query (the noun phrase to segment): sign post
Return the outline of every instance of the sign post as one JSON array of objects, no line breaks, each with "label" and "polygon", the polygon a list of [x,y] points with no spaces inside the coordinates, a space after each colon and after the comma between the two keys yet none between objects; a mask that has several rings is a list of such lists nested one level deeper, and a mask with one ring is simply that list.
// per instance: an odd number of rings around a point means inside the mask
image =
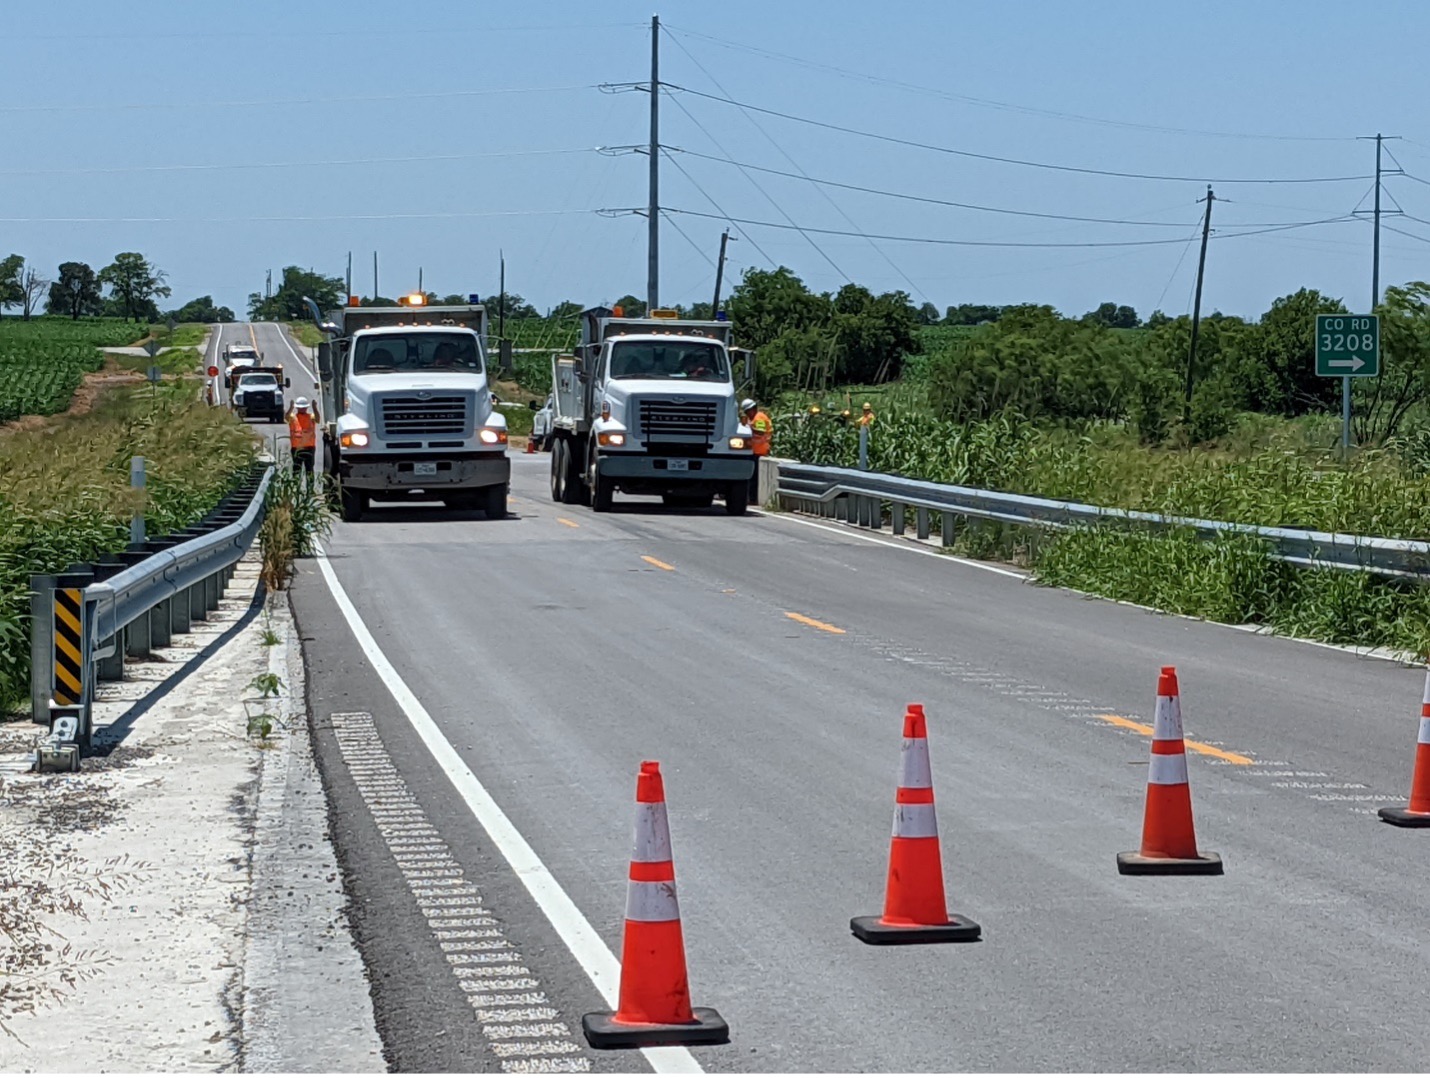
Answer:
[{"label": "sign post", "polygon": [[1351,423],[1351,379],[1355,377],[1375,377],[1380,374],[1379,315],[1355,315],[1321,314],[1316,316],[1315,331],[1315,374],[1320,377],[1340,377],[1342,381],[1342,442],[1343,456],[1348,455]]}]

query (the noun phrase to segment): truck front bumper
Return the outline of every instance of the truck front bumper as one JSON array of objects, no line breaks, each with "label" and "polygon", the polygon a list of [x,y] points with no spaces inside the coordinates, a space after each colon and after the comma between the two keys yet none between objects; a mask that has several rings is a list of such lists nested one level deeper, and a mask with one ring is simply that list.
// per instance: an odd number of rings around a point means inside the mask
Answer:
[{"label": "truck front bumper", "polygon": [[613,453],[597,455],[597,466],[600,475],[613,481],[617,488],[628,493],[660,494],[665,493],[720,493],[731,482],[748,482],[754,473],[755,463],[752,455],[716,455],[692,457]]},{"label": "truck front bumper", "polygon": [[511,464],[506,452],[496,453],[420,456],[340,457],[338,471],[344,484],[355,489],[401,495],[412,490],[433,491],[473,490],[509,484]]}]

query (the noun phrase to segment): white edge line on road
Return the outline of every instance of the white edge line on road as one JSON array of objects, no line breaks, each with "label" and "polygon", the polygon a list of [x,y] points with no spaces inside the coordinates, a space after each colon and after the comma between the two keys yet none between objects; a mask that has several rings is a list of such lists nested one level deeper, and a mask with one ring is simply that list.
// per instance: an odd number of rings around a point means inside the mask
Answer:
[{"label": "white edge line on road", "polygon": [[281,323],[269,323],[275,326],[280,338],[293,356],[302,370],[313,379],[315,387],[319,384],[316,372],[307,365],[291,342],[285,325]]},{"label": "white edge line on road", "polygon": [[[323,547],[317,547],[317,558],[323,578],[365,655],[424,744],[607,1004],[613,1008],[618,1006],[620,967],[616,957],[444,735],[439,727],[384,654],[332,569]],[[703,1074],[703,1069],[684,1047],[641,1048],[655,1073]]]},{"label": "white edge line on road", "polygon": [[822,524],[786,514],[759,511],[758,515],[771,519],[800,524],[820,530],[907,552],[936,558],[942,561],[958,564],[1021,580],[1027,580],[1027,574],[997,566],[956,556],[943,554],[904,542],[867,535],[852,529]]}]

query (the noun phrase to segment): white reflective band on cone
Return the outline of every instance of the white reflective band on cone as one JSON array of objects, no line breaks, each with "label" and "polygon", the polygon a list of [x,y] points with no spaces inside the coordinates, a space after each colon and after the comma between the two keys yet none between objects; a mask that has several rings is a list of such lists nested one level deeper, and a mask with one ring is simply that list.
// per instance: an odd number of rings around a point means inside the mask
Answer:
[{"label": "white reflective band on cone", "polygon": [[628,895],[625,920],[645,922],[663,922],[680,919],[674,881],[654,882],[631,881],[628,885]]},{"label": "white reflective band on cone", "polygon": [[1419,727],[1418,744],[1430,744],[1430,717],[1421,717]]},{"label": "white reflective band on cone", "polygon": [[909,838],[919,838],[938,837],[935,808],[933,803],[909,804],[896,804],[892,833],[894,837]]},{"label": "white reflective band on cone", "polygon": [[1157,696],[1153,736],[1155,740],[1174,740],[1183,738],[1183,728],[1178,697]]},{"label": "white reflective band on cone", "polygon": [[632,860],[639,862],[659,862],[672,860],[671,847],[666,804],[662,802],[637,802]]},{"label": "white reflective band on cone", "polygon": [[1188,776],[1185,753],[1167,755],[1154,753],[1151,757],[1149,772],[1149,783],[1157,785],[1180,785],[1188,783]]},{"label": "white reflective band on cone", "polygon": [[927,740],[921,738],[904,740],[901,761],[899,787],[925,789],[932,786]]}]

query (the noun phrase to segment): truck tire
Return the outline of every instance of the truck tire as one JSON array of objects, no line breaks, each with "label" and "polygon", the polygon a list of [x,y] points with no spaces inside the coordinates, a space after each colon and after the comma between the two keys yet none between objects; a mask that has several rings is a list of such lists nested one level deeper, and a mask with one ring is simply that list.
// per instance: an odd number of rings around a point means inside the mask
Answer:
[{"label": "truck tire", "polygon": [[727,484],[724,496],[725,508],[727,515],[737,516],[746,514],[748,506],[748,480],[738,480]]},{"label": "truck tire", "polygon": [[581,469],[569,440],[559,443],[562,447],[562,503],[570,505],[590,505],[590,496],[581,474]]},{"label": "truck tire", "polygon": [[505,519],[507,515],[507,503],[509,487],[506,483],[501,485],[486,488],[483,492],[481,506],[489,520],[496,520]]},{"label": "truck tire", "polygon": [[567,450],[566,442],[562,439],[558,439],[553,445],[551,451],[550,476],[550,491],[553,502],[560,504],[565,503],[564,491],[565,487],[565,457]]},{"label": "truck tire", "polygon": [[355,522],[361,519],[369,506],[369,495],[364,491],[346,486],[340,486],[339,490],[340,508],[340,518],[346,522]]},{"label": "truck tire", "polygon": [[593,475],[593,482],[591,490],[591,507],[595,513],[608,512],[612,509],[614,488],[612,482],[609,477],[603,477],[597,468]]}]

